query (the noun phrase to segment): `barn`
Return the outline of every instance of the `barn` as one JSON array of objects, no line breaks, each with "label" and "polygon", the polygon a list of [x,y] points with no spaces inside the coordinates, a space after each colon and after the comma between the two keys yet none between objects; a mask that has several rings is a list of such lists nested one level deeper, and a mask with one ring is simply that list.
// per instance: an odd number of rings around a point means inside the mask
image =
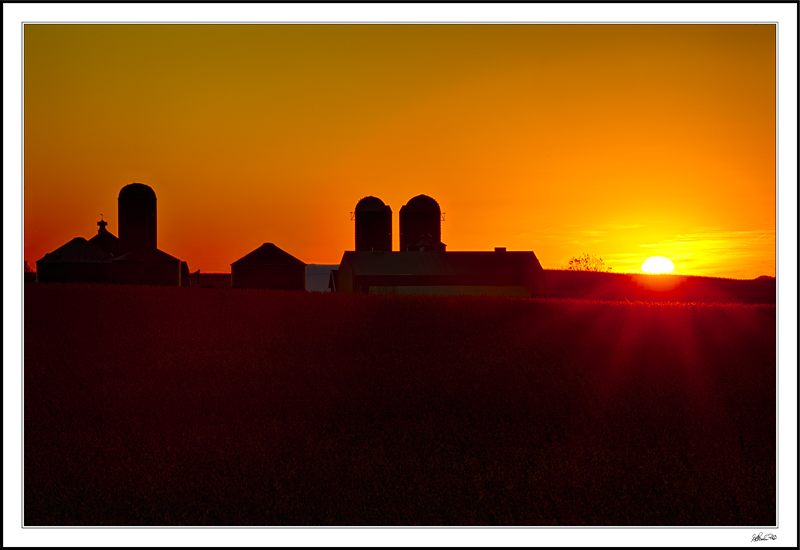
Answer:
[{"label": "barn", "polygon": [[97,224],[99,226],[98,233],[87,242],[89,242],[114,256],[118,255],[118,238],[106,229],[108,223],[101,219]]},{"label": "barn", "polygon": [[54,251],[47,254],[36,262],[36,282],[90,282],[95,283],[106,282],[108,278],[112,257],[110,253],[89,242],[84,237],[76,237]]},{"label": "barn", "polygon": [[278,247],[272,243],[264,243],[263,245],[231,264],[231,287],[236,288],[268,289],[275,290],[306,290],[306,264]]},{"label": "barn", "polygon": [[350,251],[344,253],[336,275],[336,290],[341,292],[413,294],[508,296],[539,297],[545,294],[544,271],[533,251],[508,252],[503,248],[498,248],[493,252],[450,252],[433,250],[398,252]]},{"label": "barn", "polygon": [[111,274],[112,282],[122,284],[161,285],[179,286],[181,282],[181,261],[151,245],[143,245],[113,260]]}]

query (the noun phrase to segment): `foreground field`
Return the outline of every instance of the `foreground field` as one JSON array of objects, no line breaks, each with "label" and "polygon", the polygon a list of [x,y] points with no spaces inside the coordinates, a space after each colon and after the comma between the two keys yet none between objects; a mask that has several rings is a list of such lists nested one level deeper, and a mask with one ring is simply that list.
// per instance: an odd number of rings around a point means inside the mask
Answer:
[{"label": "foreground field", "polygon": [[25,525],[771,525],[775,523],[776,467],[775,306],[718,305],[358,295],[100,285],[26,285],[24,311]]}]

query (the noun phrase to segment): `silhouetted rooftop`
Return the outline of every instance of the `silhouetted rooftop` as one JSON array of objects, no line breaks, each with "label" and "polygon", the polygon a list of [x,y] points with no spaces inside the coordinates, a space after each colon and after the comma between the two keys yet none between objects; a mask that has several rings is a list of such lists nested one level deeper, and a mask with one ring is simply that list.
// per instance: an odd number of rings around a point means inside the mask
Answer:
[{"label": "silhouetted rooftop", "polygon": [[112,255],[99,247],[89,242],[84,237],[77,237],[52,252],[48,253],[36,263],[99,263],[111,261]]},{"label": "silhouetted rooftop", "polygon": [[356,206],[355,212],[383,212],[387,211],[391,212],[391,208],[384,203],[381,199],[373,196],[368,196],[361,199]]},{"label": "silhouetted rooftop", "polygon": [[290,265],[305,266],[306,264],[298,259],[279,248],[272,243],[264,243],[263,245],[231,264],[232,266],[249,265],[259,265],[263,266],[274,265]]},{"label": "silhouetted rooftop", "polygon": [[545,273],[533,251],[498,252],[468,251],[445,252],[441,251],[374,252],[370,251],[346,251],[342,259],[343,264],[346,260],[352,267],[355,275],[455,275],[494,274],[500,277],[505,277],[509,274],[525,272]]},{"label": "silhouetted rooftop", "polygon": [[149,199],[157,199],[154,190],[146,184],[138,183],[132,183],[123,187],[120,191],[118,199],[132,199],[136,200]]},{"label": "silhouetted rooftop", "polygon": [[102,221],[98,223],[98,233],[87,241],[107,252],[114,254],[117,252],[118,246],[118,238],[106,229],[107,222]]},{"label": "silhouetted rooftop", "polygon": [[446,245],[429,234],[427,234],[414,243],[408,246],[415,249],[423,248],[442,247],[446,246]]},{"label": "silhouetted rooftop", "polygon": [[440,207],[437,201],[425,194],[416,196],[409,200],[407,204],[402,207],[400,211],[409,212],[441,213]]},{"label": "silhouetted rooftop", "polygon": [[135,261],[139,262],[146,261],[150,262],[157,261],[181,261],[167,253],[162,251],[151,245],[143,245],[113,260],[117,262]]}]

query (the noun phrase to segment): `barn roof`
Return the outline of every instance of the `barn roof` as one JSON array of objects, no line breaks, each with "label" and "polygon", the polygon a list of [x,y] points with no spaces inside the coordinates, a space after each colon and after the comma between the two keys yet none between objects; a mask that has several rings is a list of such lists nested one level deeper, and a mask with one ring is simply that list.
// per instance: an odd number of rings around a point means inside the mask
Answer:
[{"label": "barn roof", "polygon": [[131,261],[140,262],[144,261],[151,262],[156,262],[160,261],[169,262],[179,262],[180,260],[162,251],[151,245],[143,245],[115,259],[114,262],[126,262]]},{"label": "barn roof", "polygon": [[112,255],[93,244],[89,242],[83,237],[76,237],[54,251],[47,254],[36,263],[102,263],[111,261]]},{"label": "barn roof", "polygon": [[110,232],[103,228],[94,236],[87,241],[107,252],[115,253],[118,247],[118,238]]},{"label": "barn roof", "polygon": [[533,251],[505,252],[455,252],[433,251],[382,252],[366,251],[349,251],[344,253],[342,264],[348,263],[352,268],[355,275],[504,275],[510,272],[530,271],[544,273],[541,266]]},{"label": "barn roof", "polygon": [[290,265],[301,266],[305,266],[306,264],[293,256],[282,250],[272,243],[264,243],[263,245],[231,264],[233,266],[251,265],[256,266],[285,266]]},{"label": "barn roof", "polygon": [[444,247],[447,245],[429,234],[427,234],[409,246],[415,249],[425,248],[429,249],[435,247]]}]

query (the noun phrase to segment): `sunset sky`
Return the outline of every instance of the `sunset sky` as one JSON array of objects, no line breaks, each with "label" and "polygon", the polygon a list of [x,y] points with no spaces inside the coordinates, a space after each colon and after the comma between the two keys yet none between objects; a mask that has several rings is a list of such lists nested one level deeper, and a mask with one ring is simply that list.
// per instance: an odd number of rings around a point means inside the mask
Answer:
[{"label": "sunset sky", "polygon": [[76,236],[93,237],[101,214],[117,236],[117,197],[122,186],[136,181],[151,185],[158,198],[158,247],[204,272],[229,272],[231,263],[268,241],[307,263],[338,264],[344,251],[354,249],[354,224],[349,217],[360,197],[376,195],[393,209],[393,247],[398,250],[398,211],[413,196],[426,193],[437,200],[445,214],[441,235],[449,250],[533,250],[545,268],[559,268],[581,253],[600,255],[615,272],[637,272],[648,256],[668,256],[680,274],[744,278],[775,274],[776,212],[776,25],[532,25],[29,25],[24,26],[24,258],[31,264]]}]

